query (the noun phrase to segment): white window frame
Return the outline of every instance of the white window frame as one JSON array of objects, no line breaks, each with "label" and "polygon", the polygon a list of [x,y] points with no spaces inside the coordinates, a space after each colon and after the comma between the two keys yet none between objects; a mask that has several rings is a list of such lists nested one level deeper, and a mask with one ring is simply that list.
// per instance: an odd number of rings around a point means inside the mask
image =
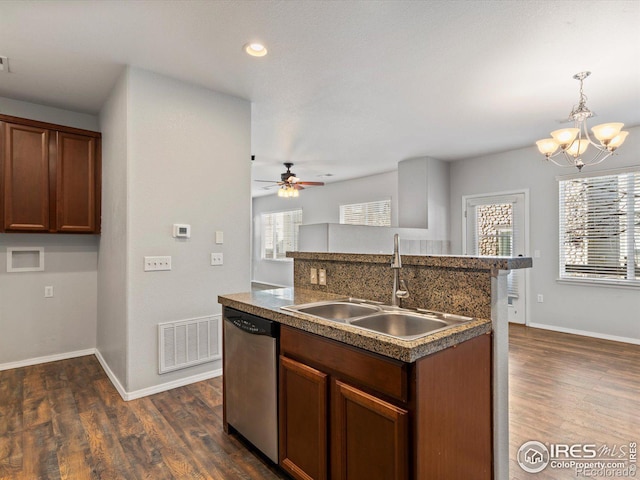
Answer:
[{"label": "white window frame", "polygon": [[[640,229],[633,224],[638,215],[639,201],[621,203],[624,207],[624,216],[619,214],[621,228],[620,232],[624,241],[620,242],[616,256],[620,265],[609,264],[601,265],[585,263],[574,267],[574,272],[567,271],[568,263],[566,259],[569,254],[566,240],[569,235],[565,226],[565,190],[570,182],[578,180],[586,182],[603,182],[609,177],[624,181],[616,192],[625,192],[626,199],[630,193],[636,196],[640,193],[640,167],[632,167],[623,169],[609,170],[583,174],[560,176],[556,178],[558,182],[559,214],[559,273],[558,282],[625,288],[640,288],[640,276],[638,272],[640,265]],[[604,276],[613,268],[618,268],[620,276],[624,274],[625,278],[608,278]],[[585,233],[581,238],[588,243],[588,237]],[[602,199],[598,205],[601,209],[605,205]],[[593,270],[593,275],[588,273],[589,268]],[[579,266],[585,267],[580,271]]]},{"label": "white window frame", "polygon": [[[389,198],[374,201],[349,204],[344,204],[339,206],[340,214],[340,224],[360,225],[371,226],[391,226],[391,199]],[[358,207],[367,210],[373,207],[378,208],[381,210],[386,208],[388,212],[388,218],[383,224],[375,223],[370,223],[369,216],[374,214],[368,212],[364,213],[364,223],[346,223],[346,210],[350,207]]]},{"label": "white window frame", "polygon": [[[298,247],[299,227],[302,223],[302,208],[272,212],[265,212],[260,215],[261,241],[261,260],[281,262],[290,262],[293,260],[284,256],[280,256],[276,246],[278,242],[278,229],[274,227],[271,232],[272,238],[271,237],[272,252],[269,257],[266,252],[267,244],[267,219],[270,218],[275,222],[276,217],[289,215],[291,222],[291,228],[293,228],[293,246],[292,250],[287,250],[281,253],[286,254],[286,251],[295,251]],[[291,214],[299,214],[299,222],[295,221]],[[280,232],[283,237],[285,232]]]}]

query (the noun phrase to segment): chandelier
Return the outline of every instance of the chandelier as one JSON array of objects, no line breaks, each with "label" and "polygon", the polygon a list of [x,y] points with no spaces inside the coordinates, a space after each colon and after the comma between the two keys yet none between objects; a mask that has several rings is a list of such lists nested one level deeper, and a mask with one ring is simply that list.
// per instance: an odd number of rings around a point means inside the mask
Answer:
[{"label": "chandelier", "polygon": [[284,197],[288,198],[295,197],[299,197],[299,191],[294,184],[283,184],[278,190],[278,194],[277,192],[278,197]]},{"label": "chandelier", "polygon": [[[585,71],[575,74],[573,78],[580,81],[580,97],[578,105],[573,108],[569,115],[569,120],[573,120],[575,127],[556,130],[550,133],[552,137],[535,142],[539,150],[547,159],[556,165],[563,166],[575,167],[580,171],[586,165],[595,165],[603,161],[614,153],[623,143],[628,135],[628,131],[622,131],[623,123],[607,123],[594,126],[591,130],[599,143],[594,142],[591,138],[587,129],[586,120],[595,115],[586,106],[587,97],[583,92],[583,82],[592,72]],[[589,149],[590,158],[584,157],[590,144],[594,149]]]}]

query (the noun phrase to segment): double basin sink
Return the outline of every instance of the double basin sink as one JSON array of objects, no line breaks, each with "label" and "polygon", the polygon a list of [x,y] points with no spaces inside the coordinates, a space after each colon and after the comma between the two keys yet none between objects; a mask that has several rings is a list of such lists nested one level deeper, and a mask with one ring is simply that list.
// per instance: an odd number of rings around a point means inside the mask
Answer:
[{"label": "double basin sink", "polygon": [[348,324],[355,327],[403,340],[412,340],[472,321],[474,318],[419,309],[411,310],[353,298],[344,299],[334,300],[281,307],[285,310],[297,312],[330,321]]}]

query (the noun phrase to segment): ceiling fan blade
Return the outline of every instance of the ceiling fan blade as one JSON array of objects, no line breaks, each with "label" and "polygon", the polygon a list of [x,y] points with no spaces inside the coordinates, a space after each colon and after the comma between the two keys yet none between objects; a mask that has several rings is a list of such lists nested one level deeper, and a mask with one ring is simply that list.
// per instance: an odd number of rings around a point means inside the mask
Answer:
[{"label": "ceiling fan blade", "polygon": [[281,182],[270,180],[252,180],[255,182],[265,182],[269,183],[278,184],[283,183]]},{"label": "ceiling fan blade", "polygon": [[317,186],[324,186],[324,182],[307,182],[301,181],[303,182],[297,182],[298,185]]},{"label": "ceiling fan blade", "polygon": [[296,183],[291,186],[296,190],[304,190],[304,188],[300,183]]}]

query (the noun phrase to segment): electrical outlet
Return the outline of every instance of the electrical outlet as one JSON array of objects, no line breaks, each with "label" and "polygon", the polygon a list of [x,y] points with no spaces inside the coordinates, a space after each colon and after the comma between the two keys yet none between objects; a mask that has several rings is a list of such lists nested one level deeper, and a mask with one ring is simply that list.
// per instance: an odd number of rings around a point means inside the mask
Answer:
[{"label": "electrical outlet", "polygon": [[52,286],[45,286],[44,296],[45,298],[49,298],[54,297],[54,287]]},{"label": "electrical outlet", "polygon": [[319,269],[318,274],[318,281],[319,285],[324,286],[326,286],[327,283],[326,282],[327,279],[326,274],[326,270],[324,269]]},{"label": "electrical outlet", "polygon": [[544,299],[543,294],[538,294],[537,297],[537,302],[539,303],[543,303],[544,301]]},{"label": "electrical outlet", "polygon": [[212,266],[223,265],[223,253],[211,253],[211,264]]},{"label": "electrical outlet", "polygon": [[171,270],[171,256],[144,256],[144,271],[166,271]]},{"label": "electrical outlet", "polygon": [[310,283],[316,285],[314,284],[318,284],[317,268],[311,268],[310,271]]}]

